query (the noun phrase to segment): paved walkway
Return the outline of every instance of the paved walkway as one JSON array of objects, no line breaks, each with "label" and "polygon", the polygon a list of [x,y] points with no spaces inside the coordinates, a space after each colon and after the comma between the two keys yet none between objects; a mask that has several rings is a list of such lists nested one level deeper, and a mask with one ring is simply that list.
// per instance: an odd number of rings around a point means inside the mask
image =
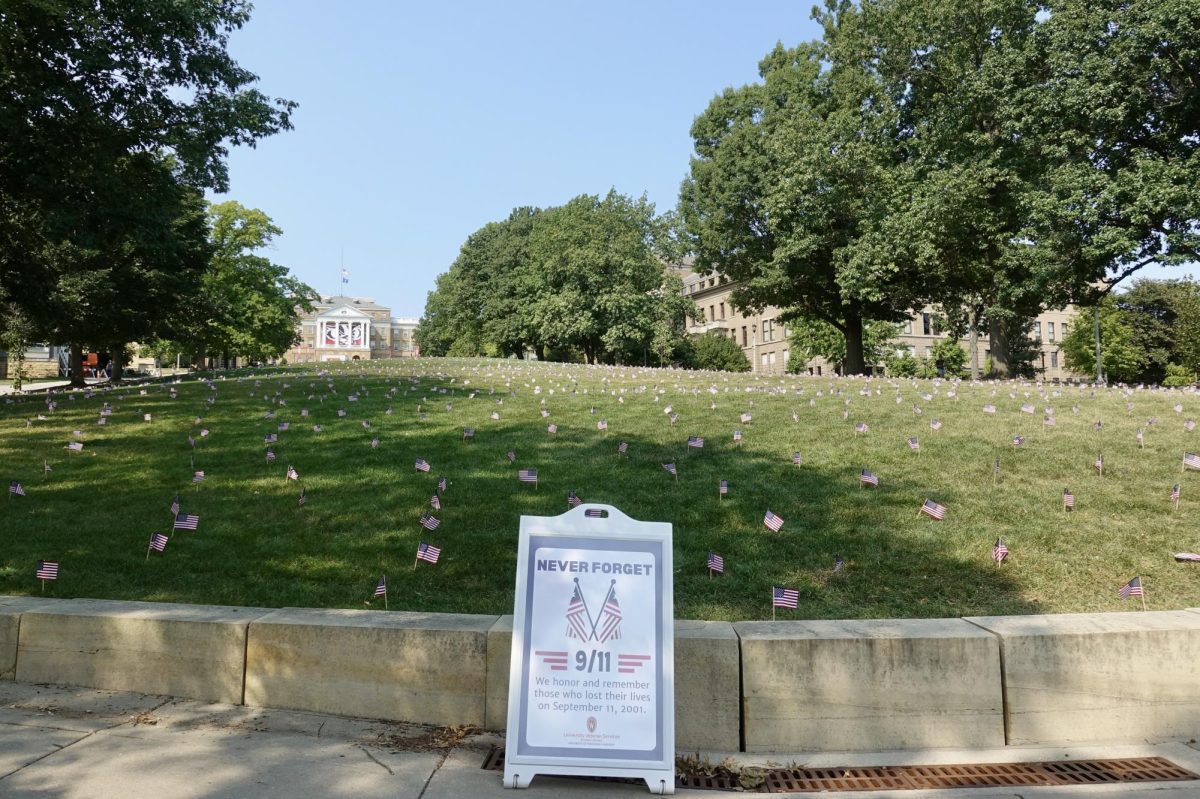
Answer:
[{"label": "paved walkway", "polygon": [[[540,777],[523,793],[503,789],[500,773],[479,768],[497,736],[299,712],[257,709],[130,693],[0,682],[0,798],[13,799],[64,797],[83,799],[242,799],[405,799],[581,797],[647,797],[644,786]],[[1200,774],[1200,750],[1181,744],[1068,749],[931,750],[916,752],[773,757],[775,762],[814,766],[986,762],[1074,758],[1163,756]],[[1200,783],[1156,783],[1136,788],[1113,785],[1088,787],[865,792],[822,795],[866,799],[1044,799],[1055,797],[1114,799],[1193,799],[1200,797]],[[716,798],[723,794],[706,791],[684,791],[677,795]]]}]

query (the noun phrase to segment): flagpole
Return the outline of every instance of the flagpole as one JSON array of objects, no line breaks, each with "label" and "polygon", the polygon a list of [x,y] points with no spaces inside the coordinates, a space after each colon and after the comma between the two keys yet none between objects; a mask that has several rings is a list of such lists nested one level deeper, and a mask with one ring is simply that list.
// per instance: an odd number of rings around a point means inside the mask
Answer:
[{"label": "flagpole", "polygon": [[384,598],[385,602],[385,610],[388,610],[388,596],[386,588],[386,584],[385,586]]},{"label": "flagpole", "polygon": [[1146,605],[1145,592],[1145,581],[1141,580],[1142,585],[1141,600],[1144,613],[1147,609]]},{"label": "flagpole", "polygon": [[[152,544],[153,543],[148,543],[148,547],[147,548],[145,561],[148,562],[148,560]],[[153,541],[153,537],[152,536],[151,542]]]}]

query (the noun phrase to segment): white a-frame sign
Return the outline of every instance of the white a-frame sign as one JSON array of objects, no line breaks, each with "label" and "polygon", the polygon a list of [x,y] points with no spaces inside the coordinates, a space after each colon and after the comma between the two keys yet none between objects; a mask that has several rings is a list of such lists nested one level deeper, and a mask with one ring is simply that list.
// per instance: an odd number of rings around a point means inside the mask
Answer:
[{"label": "white a-frame sign", "polygon": [[672,525],[633,520],[609,505],[583,504],[557,517],[521,517],[510,680],[504,785],[526,788],[536,774],[630,777],[644,779],[653,794],[674,794],[674,694]]}]

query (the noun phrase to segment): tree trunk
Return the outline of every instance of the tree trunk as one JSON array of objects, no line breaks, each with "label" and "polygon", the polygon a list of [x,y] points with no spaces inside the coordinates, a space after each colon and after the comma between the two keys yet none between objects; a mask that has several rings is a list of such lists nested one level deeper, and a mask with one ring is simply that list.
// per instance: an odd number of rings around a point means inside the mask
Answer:
[{"label": "tree trunk", "polygon": [[86,385],[84,377],[83,366],[83,348],[81,344],[73,343],[70,346],[69,364],[71,384],[72,387],[82,387]]},{"label": "tree trunk", "polygon": [[981,310],[977,307],[971,309],[971,315],[969,337],[969,345],[971,372],[971,376],[973,380],[978,380],[981,374],[979,354],[979,327],[981,319]]},{"label": "tree trunk", "polygon": [[124,358],[124,344],[113,345],[110,368],[110,383],[117,385],[121,384],[123,380]]},{"label": "tree trunk", "polygon": [[847,375],[860,375],[865,373],[863,337],[863,323],[861,315],[847,315],[846,320],[845,338],[846,344],[846,356],[843,373]]},{"label": "tree trunk", "polygon": [[1012,372],[1011,365],[1008,330],[1003,322],[999,320],[989,320],[989,343],[991,351],[992,369],[991,377],[1002,379],[1010,377]]}]

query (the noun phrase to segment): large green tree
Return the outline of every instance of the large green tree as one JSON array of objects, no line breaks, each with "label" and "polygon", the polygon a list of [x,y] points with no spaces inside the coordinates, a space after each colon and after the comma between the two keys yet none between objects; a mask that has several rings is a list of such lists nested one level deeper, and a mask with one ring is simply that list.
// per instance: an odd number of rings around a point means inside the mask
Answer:
[{"label": "large green tree", "polygon": [[282,232],[262,210],[246,208],[234,200],[210,205],[207,215],[212,256],[197,299],[182,310],[182,321],[188,332],[187,341],[198,365],[203,366],[208,352],[220,353],[225,359],[235,356],[257,361],[279,357],[297,341],[300,310],[310,311],[318,295],[312,288],[290,276],[287,268],[272,262],[261,253]]},{"label": "large green tree", "polygon": [[722,92],[692,124],[695,152],[679,203],[699,264],[735,281],[733,303],[752,312],[773,304],[784,309],[781,319],[805,318],[824,321],[842,333],[846,342],[845,369],[852,374],[864,371],[863,324],[865,319],[896,320],[916,301],[915,283],[891,262],[864,255],[861,236],[902,189],[892,184],[907,179],[896,167],[896,105],[847,41],[861,38],[860,12],[848,3],[829,7],[822,17],[826,40],[788,49],[778,45],[758,66],[762,82]]},{"label": "large green tree", "polygon": [[[291,102],[271,100],[252,87],[256,76],[239,66],[226,52],[229,33],[247,21],[251,5],[243,0],[16,0],[0,5],[0,283],[9,301],[25,311],[42,336],[71,341],[77,354],[81,344],[115,346],[132,336],[164,331],[155,329],[195,283],[205,242],[202,204],[196,190],[227,188],[226,156],[229,145],[248,144],[290,126]],[[186,258],[172,259],[170,250],[189,251]]]}]

